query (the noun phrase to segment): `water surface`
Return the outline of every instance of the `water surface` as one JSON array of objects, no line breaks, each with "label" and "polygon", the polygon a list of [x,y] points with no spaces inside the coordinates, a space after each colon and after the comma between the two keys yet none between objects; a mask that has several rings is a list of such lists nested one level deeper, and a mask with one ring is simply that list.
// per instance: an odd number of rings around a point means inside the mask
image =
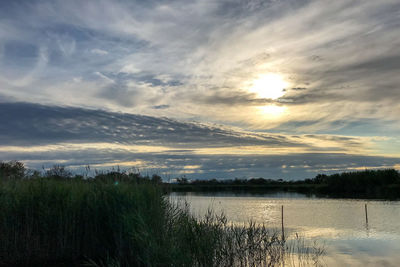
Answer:
[{"label": "water surface", "polygon": [[[297,233],[309,240],[316,240],[325,247],[326,255],[322,259],[322,263],[327,266],[400,266],[400,201],[339,199],[321,198],[295,193],[242,194],[232,193],[195,193],[172,193],[170,197],[172,201],[185,200],[190,204],[192,213],[198,216],[203,216],[210,207],[217,213],[223,212],[230,222],[242,224],[251,220],[277,229],[281,229],[281,207],[284,206],[284,221],[285,233],[289,238]],[[367,204],[368,222],[366,221],[365,204]]]}]

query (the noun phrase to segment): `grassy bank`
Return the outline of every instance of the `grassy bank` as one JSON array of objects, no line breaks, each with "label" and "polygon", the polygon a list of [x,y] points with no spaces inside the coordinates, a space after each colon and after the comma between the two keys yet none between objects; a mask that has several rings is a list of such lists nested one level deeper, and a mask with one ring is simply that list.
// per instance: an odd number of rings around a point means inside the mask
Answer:
[{"label": "grassy bank", "polygon": [[[189,212],[188,207],[172,205],[165,196],[158,177],[143,177],[139,174],[117,172],[101,173],[92,178],[73,176],[63,168],[57,167],[45,173],[27,173],[23,166],[16,163],[8,163],[0,166],[0,266],[79,266],[83,265],[96,266],[278,266],[294,251],[276,232],[272,232],[263,226],[252,224],[241,227],[228,224],[224,216],[215,216],[211,212],[202,219],[195,219]],[[314,261],[322,251],[316,247],[311,249],[303,245],[295,245],[296,250],[301,250],[300,256],[303,261]]]}]

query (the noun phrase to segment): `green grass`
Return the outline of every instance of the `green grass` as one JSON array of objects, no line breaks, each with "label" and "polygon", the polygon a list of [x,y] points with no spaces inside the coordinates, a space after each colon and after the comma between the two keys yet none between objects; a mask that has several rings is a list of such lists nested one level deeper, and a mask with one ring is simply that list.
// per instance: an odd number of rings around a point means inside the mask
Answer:
[{"label": "green grass", "polygon": [[218,216],[210,212],[200,220],[191,215],[187,206],[172,204],[162,191],[162,187],[153,180],[134,175],[112,172],[107,174],[98,174],[95,179],[69,178],[63,178],[53,173],[46,178],[39,175],[21,177],[0,175],[0,265],[7,266],[186,266],[276,266],[287,260],[288,255],[294,254],[293,247],[302,252],[297,255],[319,255],[319,250],[309,249],[303,244],[292,245],[281,239],[277,232],[272,232],[264,226],[254,224],[239,226],[230,225],[223,215]]},{"label": "green grass", "polygon": [[0,188],[0,231],[1,235],[0,246],[1,262],[9,264],[29,264],[46,262],[51,263],[67,261],[74,262],[79,262],[85,259],[95,259],[101,260],[109,257],[127,259],[127,264],[144,265],[153,261],[162,260],[166,251],[161,251],[162,245],[163,225],[167,210],[159,188],[150,184],[135,185],[122,183],[117,186],[111,183],[89,182],[77,180],[58,180],[42,178],[29,180],[11,181],[2,184]]}]

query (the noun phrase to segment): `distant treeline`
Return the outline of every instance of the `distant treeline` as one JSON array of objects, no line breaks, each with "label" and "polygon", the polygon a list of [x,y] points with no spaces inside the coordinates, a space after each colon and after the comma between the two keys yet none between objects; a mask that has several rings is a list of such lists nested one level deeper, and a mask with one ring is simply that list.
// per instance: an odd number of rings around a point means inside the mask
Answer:
[{"label": "distant treeline", "polygon": [[290,181],[260,178],[242,179],[220,180],[215,179],[209,180],[196,180],[190,181],[185,178],[178,178],[176,183],[170,186],[172,191],[242,191],[261,192],[274,190],[277,191],[290,191],[303,193],[324,194],[330,196],[346,197],[381,198],[400,198],[400,175],[398,171],[394,169],[385,169],[383,170],[368,170],[353,172],[346,172],[338,174],[327,175],[323,174],[318,174],[315,178],[302,180]]},{"label": "distant treeline", "polygon": [[[149,176],[140,174],[137,170],[129,172],[123,172],[118,169],[105,172],[94,171],[94,177],[89,177],[88,175],[74,174],[62,166],[56,165],[47,170],[40,171],[26,169],[22,162],[14,161],[9,162],[0,162],[0,180],[7,180],[30,179],[34,178],[71,179],[85,180],[120,183],[121,182],[162,184],[164,192],[173,191],[240,191],[260,193],[270,191],[289,191],[310,194],[314,194],[325,195],[333,197],[368,198],[379,198],[396,199],[400,198],[400,174],[396,169],[369,170],[350,172],[345,172],[331,175],[319,174],[314,178],[302,180],[288,181],[281,179],[268,179],[262,178],[240,179],[231,179],[189,180],[185,177],[176,178],[176,183],[163,183],[162,177],[156,174]],[[89,172],[91,167],[87,167]]]},{"label": "distant treeline", "polygon": [[[64,179],[87,180],[93,181],[110,182],[118,183],[121,182],[144,183],[151,182],[151,183],[162,184],[162,177],[154,173],[153,176],[143,175],[135,169],[132,171],[126,172],[119,169],[115,170],[114,169],[107,171],[95,171],[95,176],[89,177],[86,173],[85,175],[79,174],[74,174],[62,165],[55,165],[49,169],[41,171],[27,169],[22,162],[16,161],[12,161],[8,162],[0,162],[0,181],[41,178]],[[86,166],[87,174],[90,170],[90,167]]]}]

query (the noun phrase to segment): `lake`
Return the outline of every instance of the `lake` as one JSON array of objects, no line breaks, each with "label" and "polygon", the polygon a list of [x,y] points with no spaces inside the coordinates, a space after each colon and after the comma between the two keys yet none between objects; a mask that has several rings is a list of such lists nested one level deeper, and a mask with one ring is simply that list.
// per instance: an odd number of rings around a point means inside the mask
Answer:
[{"label": "lake", "polygon": [[[243,224],[251,220],[281,231],[281,207],[284,206],[284,220],[285,234],[289,239],[297,233],[310,242],[316,241],[325,248],[326,255],[321,258],[322,266],[399,266],[400,262],[400,201],[341,199],[321,198],[295,193],[271,193],[263,194],[223,193],[197,193],[192,192],[180,193],[174,192],[169,196],[172,201],[187,201],[193,214],[200,217],[205,214],[210,207],[217,213],[224,212],[229,222]],[[367,203],[368,223],[366,222],[365,205]]]}]

